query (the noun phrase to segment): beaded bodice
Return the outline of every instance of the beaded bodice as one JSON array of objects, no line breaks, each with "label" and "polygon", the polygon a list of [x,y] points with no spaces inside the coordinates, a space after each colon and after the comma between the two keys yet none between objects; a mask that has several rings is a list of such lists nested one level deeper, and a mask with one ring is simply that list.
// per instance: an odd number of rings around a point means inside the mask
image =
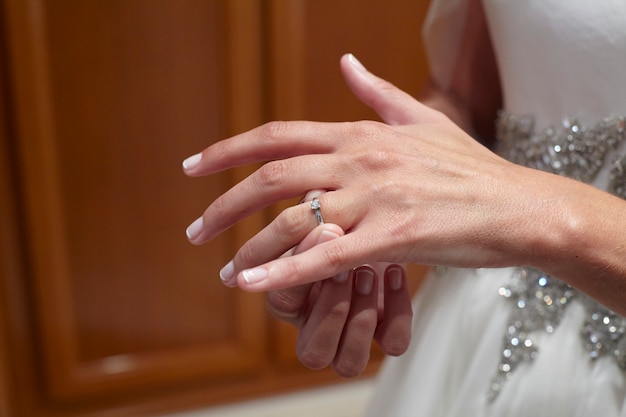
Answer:
[{"label": "beaded bodice", "polygon": [[570,117],[563,119],[561,126],[547,128],[539,132],[535,131],[534,120],[531,116],[520,116],[501,112],[497,124],[498,153],[512,162],[529,167],[569,177],[587,183],[592,183],[596,178],[600,170],[606,166],[610,166],[610,182],[599,185],[604,189],[622,198],[626,198],[626,173],[626,151],[619,152],[626,138],[626,118],[613,116],[607,117],[592,125],[586,125],[575,118]]},{"label": "beaded bodice", "polygon": [[[524,362],[532,362],[541,351],[541,346],[537,346],[533,338],[538,332],[552,333],[558,326],[569,305],[577,299],[585,308],[586,319],[580,330],[581,342],[589,353],[590,361],[603,356],[612,356],[619,367],[626,370],[626,318],[620,316],[556,278],[529,267],[516,268],[507,285],[499,289],[499,293],[509,302],[511,310],[502,348],[500,361],[488,393],[490,400],[495,399],[517,367]],[[532,117],[514,115],[502,112],[497,123],[498,153],[511,161],[525,166],[566,176],[588,183],[593,183],[622,198],[626,198],[626,148],[626,123],[624,117],[608,117],[593,125],[586,125],[573,118],[565,118],[559,126],[536,131]]]}]

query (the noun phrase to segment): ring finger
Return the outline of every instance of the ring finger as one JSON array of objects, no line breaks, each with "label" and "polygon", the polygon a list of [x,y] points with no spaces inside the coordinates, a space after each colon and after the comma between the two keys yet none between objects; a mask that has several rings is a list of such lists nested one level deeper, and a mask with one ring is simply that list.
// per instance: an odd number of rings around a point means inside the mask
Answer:
[{"label": "ring finger", "polygon": [[[299,242],[319,224],[310,203],[306,202],[283,210],[271,223],[242,245],[233,259],[234,267],[233,274],[245,269],[257,266],[277,258]],[[338,207],[345,206],[344,201],[353,201],[349,192],[341,191],[330,191],[319,197],[321,211],[324,217],[325,222],[338,225],[344,230],[349,230],[362,215],[359,210],[339,210]]]}]

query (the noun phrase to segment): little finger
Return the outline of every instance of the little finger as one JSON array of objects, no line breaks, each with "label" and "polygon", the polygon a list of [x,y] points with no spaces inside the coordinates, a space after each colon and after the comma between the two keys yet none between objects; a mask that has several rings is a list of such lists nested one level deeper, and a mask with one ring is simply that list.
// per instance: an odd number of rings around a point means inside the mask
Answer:
[{"label": "little finger", "polygon": [[406,279],[406,270],[401,266],[396,264],[392,264],[385,269],[384,278],[384,308],[383,319],[378,324],[376,331],[375,338],[378,344],[385,353],[389,355],[396,356],[403,354],[408,347],[411,339],[412,321],[413,312],[412,311],[411,298]]}]

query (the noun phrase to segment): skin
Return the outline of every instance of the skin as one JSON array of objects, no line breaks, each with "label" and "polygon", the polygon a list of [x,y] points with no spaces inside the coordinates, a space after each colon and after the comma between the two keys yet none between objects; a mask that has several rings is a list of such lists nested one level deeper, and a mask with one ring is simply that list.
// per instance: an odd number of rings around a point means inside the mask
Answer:
[{"label": "skin", "polygon": [[[368,265],[374,274],[374,282],[379,284],[378,298],[364,296],[359,290],[351,291],[319,291],[319,285],[327,287],[329,280],[323,280],[316,284],[307,284],[268,292],[268,309],[278,318],[292,323],[298,330],[297,354],[303,364],[314,369],[324,367],[331,363],[338,374],[345,377],[357,375],[363,370],[369,357],[372,331],[375,327],[374,339],[386,354],[395,356],[405,352],[410,342],[412,313],[404,269],[394,268],[402,276],[395,278],[401,281],[401,287],[390,285],[385,269],[400,265],[384,263],[375,263]],[[482,10],[482,3],[477,1],[470,9],[455,76],[449,90],[445,93],[430,81],[422,95],[422,102],[445,113],[466,130],[490,145],[493,141],[493,121],[501,104],[497,68]],[[299,253],[315,245],[319,235],[325,228],[332,232],[336,225],[325,224],[313,230],[296,248],[295,253]],[[356,306],[363,306],[362,297],[367,300],[367,305],[358,316],[358,320],[347,320],[351,302]],[[305,196],[304,201],[309,201],[323,194],[326,190],[312,190]],[[232,279],[227,285],[237,285]],[[345,333],[352,336],[342,338]],[[364,265],[358,269],[364,271]]]},{"label": "skin", "polygon": [[[358,293],[354,271],[343,284],[319,278],[334,277],[356,268],[374,281],[385,274],[365,265],[413,263],[465,267],[533,266],[564,280],[619,313],[626,314],[626,222],[620,222],[626,203],[607,193],[566,178],[514,165],[473,139],[469,132],[491,143],[486,120],[492,118],[500,97],[497,77],[477,76],[496,70],[493,54],[484,42],[488,35],[480,7],[474,8],[452,86],[445,94],[432,85],[421,103],[366,70],[348,55],[341,59],[341,70],[355,96],[378,112],[383,122],[364,121],[350,123],[272,122],[210,146],[185,164],[185,172],[191,176],[207,175],[242,165],[263,161],[269,162],[214,201],[187,232],[192,244],[203,244],[250,214],[273,203],[318,189],[327,191],[319,197],[326,224],[319,227],[307,202],[285,209],[276,219],[242,246],[223,275],[227,283],[249,291],[270,291],[269,308],[300,328],[299,355],[305,364],[316,368],[331,363],[340,374],[350,376],[359,372],[366,360],[365,348],[374,337],[384,344],[387,340],[407,340],[406,306],[399,313],[384,310],[408,296],[388,293],[385,285],[382,298]],[[394,349],[401,353],[408,342]]]},{"label": "skin", "polygon": [[[299,329],[296,350],[300,362],[313,369],[320,369],[332,364],[336,374],[345,377],[357,376],[365,367],[369,359],[371,340],[375,340],[384,352],[390,355],[401,355],[407,348],[410,342],[412,313],[410,296],[403,267],[397,264],[376,263],[362,266],[318,282],[268,292],[268,309],[278,318],[291,323]],[[317,227],[294,248],[283,256],[290,256],[303,252],[316,245],[341,237],[345,232],[335,224],[324,224]],[[303,201],[308,202],[324,193],[319,189],[307,193]]]}]

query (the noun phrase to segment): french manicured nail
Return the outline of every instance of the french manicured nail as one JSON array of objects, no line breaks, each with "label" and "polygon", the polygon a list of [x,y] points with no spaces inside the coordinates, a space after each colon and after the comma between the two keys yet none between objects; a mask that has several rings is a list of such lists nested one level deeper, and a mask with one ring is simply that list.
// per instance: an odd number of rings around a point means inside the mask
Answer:
[{"label": "french manicured nail", "polygon": [[348,59],[350,63],[358,69],[362,71],[367,71],[367,70],[363,64],[352,54],[351,53],[348,55]]},{"label": "french manicured nail", "polygon": [[198,165],[202,158],[202,154],[198,152],[198,154],[193,155],[184,160],[182,164],[184,169],[187,170],[191,169]]},{"label": "french manicured nail", "polygon": [[267,270],[263,268],[257,268],[253,269],[243,270],[243,278],[247,285],[251,285],[259,283],[264,280],[267,276]]},{"label": "french manicured nail", "polygon": [[340,237],[339,235],[333,232],[327,230],[323,230],[318,239],[317,244],[319,244],[327,242]]},{"label": "french manicured nail", "polygon": [[200,233],[203,227],[203,217],[200,217],[194,221],[186,230],[186,234],[188,239],[191,240],[195,239]]},{"label": "french manicured nail", "polygon": [[374,278],[373,272],[368,269],[364,268],[362,269],[357,269],[355,276],[355,284],[357,293],[365,296],[370,294],[372,290]]},{"label": "french manicured nail", "polygon": [[392,267],[387,270],[388,277],[388,281],[391,289],[395,291],[402,289],[403,274],[401,269],[397,267]]},{"label": "french manicured nail", "polygon": [[233,278],[235,270],[234,266],[234,262],[232,260],[229,262],[220,270],[219,275],[221,280],[225,283],[227,283]]}]

